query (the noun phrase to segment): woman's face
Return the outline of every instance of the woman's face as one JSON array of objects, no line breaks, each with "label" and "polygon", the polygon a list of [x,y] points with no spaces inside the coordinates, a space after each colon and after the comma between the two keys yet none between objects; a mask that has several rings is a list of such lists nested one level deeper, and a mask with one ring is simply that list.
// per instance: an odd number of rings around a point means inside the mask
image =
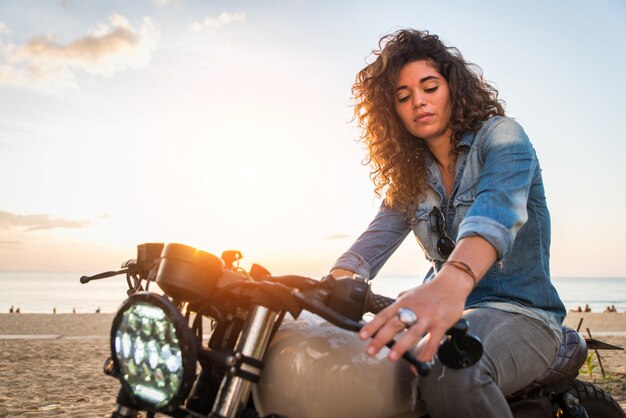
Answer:
[{"label": "woman's face", "polygon": [[448,82],[435,68],[429,61],[421,60],[405,64],[400,71],[396,83],[395,109],[403,124],[408,131],[415,136],[424,140],[428,144],[438,140],[444,140],[449,141],[451,133],[449,123],[451,115],[451,109],[450,92]]}]

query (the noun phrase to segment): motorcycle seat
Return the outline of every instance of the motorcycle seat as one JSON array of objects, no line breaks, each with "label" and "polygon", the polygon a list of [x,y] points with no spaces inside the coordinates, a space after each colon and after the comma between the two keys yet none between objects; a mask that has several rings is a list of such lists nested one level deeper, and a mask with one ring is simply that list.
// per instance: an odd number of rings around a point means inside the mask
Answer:
[{"label": "motorcycle seat", "polygon": [[566,326],[562,326],[562,330],[563,336],[559,351],[555,359],[546,371],[545,371],[529,385],[509,396],[514,397],[522,395],[529,392],[534,389],[551,384],[566,376],[576,376],[580,368],[585,362],[588,350],[586,342],[582,335],[573,329]]}]

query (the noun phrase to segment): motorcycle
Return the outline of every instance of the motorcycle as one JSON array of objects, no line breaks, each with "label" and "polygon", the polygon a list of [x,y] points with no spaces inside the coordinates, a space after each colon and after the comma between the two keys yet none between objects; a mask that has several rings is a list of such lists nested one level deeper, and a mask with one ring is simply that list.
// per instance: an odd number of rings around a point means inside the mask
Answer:
[{"label": "motorcycle", "polygon": [[[357,275],[335,279],[330,276],[317,280],[296,275],[274,276],[257,263],[247,271],[239,266],[240,251],[225,251],[220,257],[182,244],[145,243],[137,246],[137,258],[127,261],[119,270],[81,277],[80,283],[125,274],[128,286],[128,295],[113,319],[110,342],[111,356],[104,362],[104,373],[118,379],[121,385],[111,418],[164,415],[174,417],[246,418],[298,418],[358,416],[362,418],[397,418],[426,416],[426,410],[412,410],[411,391],[414,374],[427,375],[432,364],[420,362],[409,351],[403,355],[404,362],[389,363],[382,352],[374,358],[364,354],[364,343],[357,335],[367,313],[378,313],[394,300],[372,293],[367,279]],[[548,370],[530,385],[509,397],[509,404],[515,417],[625,417],[624,411],[610,395],[593,384],[577,380],[578,371],[585,361],[588,349],[622,349],[594,339],[584,338],[574,330],[564,327],[563,343],[557,358]],[[436,360],[451,368],[472,367],[482,356],[482,343],[469,332],[469,323],[462,318],[447,333],[438,350]]]}]

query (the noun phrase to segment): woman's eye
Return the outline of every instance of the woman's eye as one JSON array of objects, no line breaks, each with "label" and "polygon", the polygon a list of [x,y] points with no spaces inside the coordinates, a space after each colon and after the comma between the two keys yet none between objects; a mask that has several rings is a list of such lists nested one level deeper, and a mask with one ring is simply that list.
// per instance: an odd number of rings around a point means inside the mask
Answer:
[{"label": "woman's eye", "polygon": [[438,88],[438,86],[433,86],[435,87],[432,87],[424,89],[425,92],[428,93],[434,93]]},{"label": "woman's eye", "polygon": [[404,96],[406,97],[399,97],[398,100],[400,103],[403,103],[409,100],[409,96]]}]

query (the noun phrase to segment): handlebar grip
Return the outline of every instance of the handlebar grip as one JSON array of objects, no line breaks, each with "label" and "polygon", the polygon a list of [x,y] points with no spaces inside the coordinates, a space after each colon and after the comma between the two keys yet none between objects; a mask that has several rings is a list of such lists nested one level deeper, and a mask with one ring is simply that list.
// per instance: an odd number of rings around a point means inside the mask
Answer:
[{"label": "handlebar grip", "polygon": [[365,308],[365,312],[370,312],[376,314],[390,305],[395,302],[395,299],[372,293]]}]

